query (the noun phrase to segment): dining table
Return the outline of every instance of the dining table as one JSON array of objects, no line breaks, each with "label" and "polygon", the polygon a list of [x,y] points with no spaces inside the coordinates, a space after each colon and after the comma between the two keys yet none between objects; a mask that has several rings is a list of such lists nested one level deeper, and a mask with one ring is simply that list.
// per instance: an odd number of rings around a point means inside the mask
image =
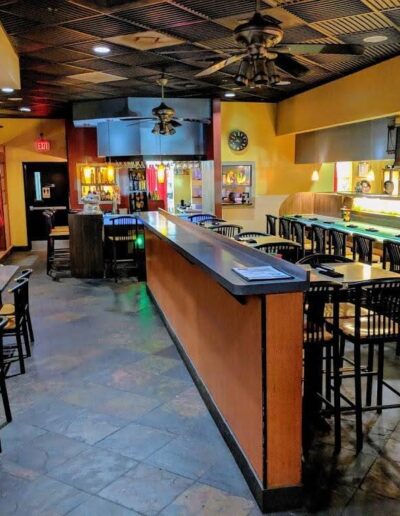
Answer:
[{"label": "dining table", "polygon": [[243,237],[243,239],[234,239],[238,242],[249,247],[256,247],[260,245],[269,244],[281,244],[281,243],[294,245],[295,246],[300,247],[300,244],[291,240],[283,238],[279,236],[275,235],[267,235],[263,236],[259,236],[251,237]]},{"label": "dining table", "polygon": [[333,277],[324,273],[321,269],[314,268],[308,264],[298,264],[298,266],[310,272],[310,282],[315,283],[323,281],[330,281],[341,284],[345,288],[352,284],[363,281],[369,281],[392,278],[393,279],[400,279],[400,274],[372,265],[356,262],[351,262],[347,263],[327,263],[322,265],[322,267],[326,266],[343,275],[340,277]]},{"label": "dining table", "polygon": [[389,239],[400,243],[400,228],[382,226],[370,223],[361,222],[357,220],[347,222],[340,218],[317,214],[300,214],[298,215],[285,215],[285,218],[303,223],[306,227],[310,228],[314,224],[322,227],[327,230],[332,229],[338,230],[346,233],[351,236],[354,235],[367,236],[381,243],[385,240]]},{"label": "dining table", "polygon": [[20,269],[20,267],[15,265],[1,265],[0,268],[0,294],[4,291],[12,279]]}]

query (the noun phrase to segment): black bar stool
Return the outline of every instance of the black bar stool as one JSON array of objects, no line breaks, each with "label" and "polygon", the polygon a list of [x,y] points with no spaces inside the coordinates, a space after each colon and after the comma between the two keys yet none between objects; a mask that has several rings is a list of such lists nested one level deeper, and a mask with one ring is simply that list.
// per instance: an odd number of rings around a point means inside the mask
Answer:
[{"label": "black bar stool", "polygon": [[266,232],[271,235],[276,235],[276,223],[278,219],[279,218],[270,214],[266,214]]}]

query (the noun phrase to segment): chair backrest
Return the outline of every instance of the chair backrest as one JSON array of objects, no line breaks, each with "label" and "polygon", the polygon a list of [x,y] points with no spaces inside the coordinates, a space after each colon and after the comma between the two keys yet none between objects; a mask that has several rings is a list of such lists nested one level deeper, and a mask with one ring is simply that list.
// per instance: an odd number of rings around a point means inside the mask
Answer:
[{"label": "chair backrest", "polygon": [[28,279],[24,278],[16,281],[16,285],[7,291],[14,296],[15,316],[17,326],[21,320],[25,317],[27,307],[28,307],[29,298],[28,289]]},{"label": "chair backrest", "polygon": [[375,239],[365,236],[357,235],[353,235],[353,260],[356,261],[356,260],[363,263],[372,263],[373,246]]},{"label": "chair backrest", "polygon": [[209,229],[227,237],[233,237],[242,230],[242,226],[231,224],[221,224],[220,226],[216,226]]},{"label": "chair backrest", "polygon": [[346,256],[347,233],[339,230],[333,229],[329,229],[329,248],[331,253],[337,256]]},{"label": "chair backrest", "polygon": [[138,236],[138,223],[136,217],[132,217],[120,216],[111,219],[111,223],[107,229],[107,233],[109,237],[113,237],[113,242],[127,242],[136,240]]},{"label": "chair backrest", "polygon": [[383,267],[386,269],[387,262],[389,262],[389,270],[395,272],[400,273],[400,243],[388,240],[384,240],[383,245]]},{"label": "chair backrest", "polygon": [[241,232],[239,233],[234,237],[236,240],[248,238],[252,238],[260,236],[269,236],[267,233],[254,231],[249,231],[247,232]]},{"label": "chair backrest", "polygon": [[321,342],[324,340],[325,326],[325,305],[328,303],[333,303],[332,318],[333,316],[332,325],[334,332],[334,336],[338,336],[339,308],[339,293],[341,286],[337,283],[329,281],[323,281],[312,283],[309,288],[305,293],[304,298],[304,311],[305,317],[304,342],[311,343]]},{"label": "chair backrest", "polygon": [[311,224],[312,238],[312,249],[313,253],[326,254],[327,248],[326,233],[326,229],[322,227],[315,224]]},{"label": "chair backrest", "polygon": [[276,222],[278,218],[278,217],[268,214],[266,214],[266,232],[271,235],[276,235]]},{"label": "chair backrest", "polygon": [[[390,278],[377,280],[360,282],[352,285],[348,290],[348,299],[355,304],[354,333],[356,339],[364,338],[370,340],[374,338],[384,340],[391,339],[398,340],[400,329],[400,280]],[[361,308],[365,309],[361,312]]]},{"label": "chair backrest", "polygon": [[299,248],[297,245],[288,243],[267,243],[265,244],[255,245],[254,248],[265,253],[270,254],[281,255],[283,259],[295,263],[298,258]]},{"label": "chair backrest", "polygon": [[284,217],[280,217],[279,220],[279,235],[284,238],[287,239],[291,239],[292,237],[291,224],[291,220]]},{"label": "chair backrest", "polygon": [[195,224],[201,226],[206,224],[207,223],[213,223],[217,224],[219,223],[223,223],[227,222],[223,219],[218,218],[213,216],[211,216],[207,218],[203,218],[202,220],[198,221],[194,221]]},{"label": "chair backrest", "polygon": [[203,213],[199,214],[189,215],[188,218],[191,222],[193,222],[197,223],[206,219],[213,219],[217,217],[213,215],[205,213]]},{"label": "chair backrest", "polygon": [[344,256],[320,254],[312,254],[307,256],[300,259],[297,263],[300,264],[309,264],[314,267],[315,267],[321,264],[334,263],[348,263],[354,261]]},{"label": "chair backrest", "polygon": [[293,238],[300,246],[300,251],[299,251],[301,256],[304,256],[306,251],[305,249],[306,231],[306,225],[303,223],[299,221],[292,221],[291,225]]}]

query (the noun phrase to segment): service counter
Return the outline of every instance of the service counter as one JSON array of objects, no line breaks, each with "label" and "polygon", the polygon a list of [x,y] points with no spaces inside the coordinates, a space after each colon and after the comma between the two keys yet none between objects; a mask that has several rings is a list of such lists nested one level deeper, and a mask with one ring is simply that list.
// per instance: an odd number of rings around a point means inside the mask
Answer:
[{"label": "service counter", "polygon": [[[167,213],[151,212],[140,214],[145,228],[147,287],[165,322],[200,392],[242,471],[260,507],[267,512],[293,508],[301,505],[302,400],[303,293],[308,287],[308,273],[297,266],[244,246],[237,242]],[[232,271],[232,267],[272,265],[290,274],[291,280],[247,282]]]}]

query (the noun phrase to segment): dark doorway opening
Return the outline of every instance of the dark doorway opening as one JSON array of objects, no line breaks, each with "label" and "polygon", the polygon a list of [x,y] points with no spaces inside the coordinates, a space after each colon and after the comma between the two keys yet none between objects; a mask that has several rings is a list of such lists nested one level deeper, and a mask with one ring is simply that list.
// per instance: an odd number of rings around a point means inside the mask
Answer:
[{"label": "dark doorway opening", "polygon": [[41,162],[31,162],[29,163],[23,163],[26,209],[26,214],[28,238],[28,244],[31,248],[31,241],[44,240],[47,238],[47,234],[45,220],[43,213],[47,208],[55,211],[55,221],[56,225],[68,225],[69,195],[69,180],[67,163]]}]

